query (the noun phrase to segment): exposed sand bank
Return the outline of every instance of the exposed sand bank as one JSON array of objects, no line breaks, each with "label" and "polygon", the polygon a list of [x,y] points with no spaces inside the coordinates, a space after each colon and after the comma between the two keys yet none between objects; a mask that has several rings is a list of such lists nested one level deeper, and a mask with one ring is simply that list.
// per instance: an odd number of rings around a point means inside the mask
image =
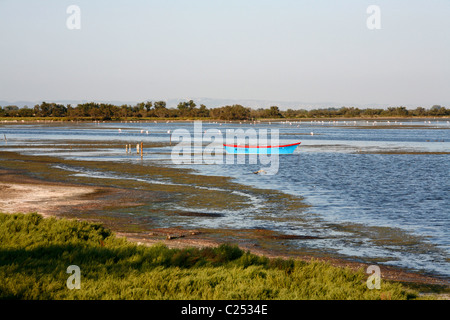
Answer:
[{"label": "exposed sand bank", "polygon": [[16,184],[0,182],[0,191],[1,195],[0,202],[0,211],[7,213],[18,213],[37,212],[45,216],[55,212],[58,207],[70,205],[79,205],[88,200],[79,199],[82,196],[94,193],[97,189],[93,188],[60,186],[42,185],[42,186],[26,184]]},{"label": "exposed sand bank", "polygon": [[14,171],[4,170],[0,170],[0,212],[9,213],[22,213],[37,212],[45,217],[52,216],[59,216],[77,211],[80,212],[104,208],[112,205],[119,207],[131,206],[140,204],[139,200],[140,192],[117,188],[100,186],[90,186],[46,181],[34,178],[28,176]]},{"label": "exposed sand bank", "polygon": [[58,208],[62,206],[79,205],[89,201],[82,196],[93,194],[99,190],[93,187],[75,186],[66,185],[58,183],[48,183],[29,178],[25,176],[20,176],[4,170],[0,170],[0,211],[7,213],[19,213],[36,212],[46,217],[55,213]]}]

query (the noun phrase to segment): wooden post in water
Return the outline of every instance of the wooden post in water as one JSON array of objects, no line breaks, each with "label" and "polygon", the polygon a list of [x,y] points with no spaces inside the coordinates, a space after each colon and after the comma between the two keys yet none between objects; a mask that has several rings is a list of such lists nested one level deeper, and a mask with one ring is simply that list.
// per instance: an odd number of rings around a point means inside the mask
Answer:
[{"label": "wooden post in water", "polygon": [[126,154],[128,154],[128,144],[126,144]]},{"label": "wooden post in water", "polygon": [[139,142],[136,146],[136,149],[138,155],[139,153]]},{"label": "wooden post in water", "polygon": [[141,160],[143,157],[143,142],[141,142],[140,146],[140,150]]}]

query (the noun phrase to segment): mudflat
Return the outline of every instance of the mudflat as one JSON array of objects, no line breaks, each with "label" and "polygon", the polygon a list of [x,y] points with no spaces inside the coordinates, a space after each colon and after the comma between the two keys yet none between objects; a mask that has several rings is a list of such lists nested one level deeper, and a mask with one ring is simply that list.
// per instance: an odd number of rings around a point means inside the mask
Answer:
[{"label": "mudflat", "polygon": [[[34,178],[20,172],[0,169],[0,212],[9,213],[17,213],[36,212],[46,217],[52,216],[59,217],[63,216],[67,217],[67,213],[75,210],[79,213],[111,206],[111,199],[114,199],[114,206],[128,206],[139,205],[139,198],[135,195],[141,191],[135,190],[131,191],[119,188],[99,186],[90,186],[50,181]],[[211,237],[208,230],[192,230],[167,227],[169,228],[154,228],[146,232],[125,232],[121,230],[113,230],[118,235],[140,244],[150,245],[162,242],[170,248],[201,247],[214,246],[230,241],[226,238]],[[243,248],[255,254],[262,255],[272,258],[291,258],[309,261],[313,259],[326,261],[335,266],[348,267],[355,270],[367,268],[368,264],[331,257],[316,257],[305,255],[292,255],[272,250],[268,250],[242,245]],[[447,282],[435,277],[406,271],[401,269],[382,266],[383,279],[432,285],[436,284],[448,286]],[[259,237],[271,239],[278,236],[267,230],[260,230]],[[80,220],[80,213],[75,217]],[[129,197],[133,192],[135,197]],[[233,233],[239,233],[238,229]],[[239,235],[235,234],[232,238]]]}]

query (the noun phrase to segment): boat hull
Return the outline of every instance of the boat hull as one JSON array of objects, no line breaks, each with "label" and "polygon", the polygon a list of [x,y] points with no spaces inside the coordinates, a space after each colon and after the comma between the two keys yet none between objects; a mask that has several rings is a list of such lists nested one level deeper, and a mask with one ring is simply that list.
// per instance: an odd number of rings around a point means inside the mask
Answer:
[{"label": "boat hull", "polygon": [[230,145],[224,144],[225,151],[230,154],[292,154],[295,150],[301,143],[295,143],[293,144],[277,146],[248,146]]}]

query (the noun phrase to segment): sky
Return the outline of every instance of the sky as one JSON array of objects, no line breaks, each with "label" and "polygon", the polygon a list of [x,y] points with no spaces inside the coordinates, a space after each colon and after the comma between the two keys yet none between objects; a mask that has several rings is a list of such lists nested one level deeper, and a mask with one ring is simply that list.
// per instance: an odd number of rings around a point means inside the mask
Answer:
[{"label": "sky", "polygon": [[[307,102],[311,103],[332,102],[338,105],[363,104],[381,104],[429,107],[436,104],[450,107],[450,0],[223,0],[87,0],[0,0],[0,100],[13,101],[101,100],[138,101],[201,97],[220,99],[247,99]],[[380,29],[368,29],[367,20],[375,17],[366,11],[370,5],[378,5]],[[67,28],[67,20],[73,22],[72,12],[66,13],[69,5],[76,5],[80,10],[79,30]]]}]

